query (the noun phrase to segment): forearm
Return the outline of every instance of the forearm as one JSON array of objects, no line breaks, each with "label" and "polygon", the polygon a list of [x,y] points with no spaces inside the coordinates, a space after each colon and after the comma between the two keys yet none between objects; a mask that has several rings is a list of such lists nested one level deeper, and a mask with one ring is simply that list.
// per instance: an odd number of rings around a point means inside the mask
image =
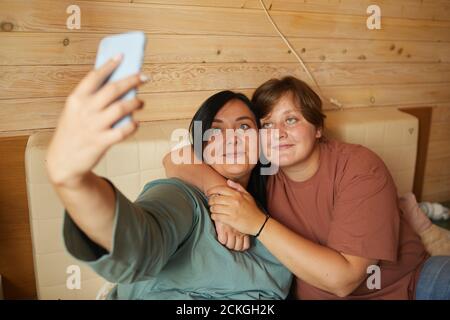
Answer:
[{"label": "forearm", "polygon": [[[204,192],[213,187],[219,185],[226,185],[226,179],[205,163],[198,160],[195,162],[195,155],[191,146],[185,146],[181,150],[177,149],[165,155],[163,162],[167,178],[175,177],[180,179],[195,186]],[[172,156],[176,154],[181,153],[181,157],[189,151],[190,159],[189,163],[174,163],[172,160]]]},{"label": "forearm", "polygon": [[316,244],[304,238],[292,231],[273,219],[269,219],[265,227],[258,238],[269,251],[284,265],[294,274],[299,278],[313,286],[341,297],[348,295],[364,280],[364,276],[355,276],[355,271],[352,267],[351,263],[340,253],[327,247]]},{"label": "forearm", "polygon": [[90,239],[110,252],[112,247],[112,241],[115,210],[115,194],[114,190],[108,182],[91,172],[82,178],[75,183],[66,184],[61,182],[53,184],[55,189],[68,213],[76,224]]}]

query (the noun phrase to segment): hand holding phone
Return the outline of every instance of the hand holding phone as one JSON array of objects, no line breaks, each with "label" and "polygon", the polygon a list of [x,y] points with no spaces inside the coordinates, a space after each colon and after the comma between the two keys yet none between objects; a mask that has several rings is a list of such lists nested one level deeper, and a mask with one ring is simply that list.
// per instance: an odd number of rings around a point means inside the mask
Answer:
[{"label": "hand holding phone", "polygon": [[[120,80],[129,76],[140,72],[143,61],[146,42],[146,38],[144,32],[130,32],[106,37],[102,39],[99,46],[95,66],[96,70],[110,59],[122,53],[122,59],[121,63],[104,83]],[[127,115],[115,123],[112,127],[114,128],[122,126],[131,121],[131,115]],[[136,90],[132,89],[118,99],[128,100],[134,98],[136,95]]]}]

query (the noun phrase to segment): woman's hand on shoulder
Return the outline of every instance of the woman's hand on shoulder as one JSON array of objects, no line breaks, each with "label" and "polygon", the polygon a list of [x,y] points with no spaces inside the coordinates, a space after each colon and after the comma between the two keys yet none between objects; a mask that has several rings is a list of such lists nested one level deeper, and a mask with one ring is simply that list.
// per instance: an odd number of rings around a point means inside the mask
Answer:
[{"label": "woman's hand on shoulder", "polygon": [[239,184],[230,180],[227,181],[227,186],[217,186],[212,188],[207,191],[212,219],[217,223],[223,223],[233,228],[237,231],[249,235],[256,235],[266,219],[266,214],[262,212],[251,195]]}]

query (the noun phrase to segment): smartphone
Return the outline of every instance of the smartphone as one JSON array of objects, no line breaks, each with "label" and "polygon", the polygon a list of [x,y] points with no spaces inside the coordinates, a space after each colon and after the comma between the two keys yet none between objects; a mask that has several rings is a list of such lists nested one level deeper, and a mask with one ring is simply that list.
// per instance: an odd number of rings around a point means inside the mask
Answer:
[{"label": "smartphone", "polygon": [[[146,37],[144,33],[136,31],[109,36],[102,39],[99,45],[96,59],[95,68],[99,68],[109,60],[119,54],[123,55],[121,63],[108,78],[105,83],[117,81],[139,72],[141,71],[146,43]],[[127,115],[113,124],[113,128],[122,126],[131,121],[131,115]],[[134,98],[136,95],[136,89],[132,89],[118,99],[119,100],[128,100]]]}]

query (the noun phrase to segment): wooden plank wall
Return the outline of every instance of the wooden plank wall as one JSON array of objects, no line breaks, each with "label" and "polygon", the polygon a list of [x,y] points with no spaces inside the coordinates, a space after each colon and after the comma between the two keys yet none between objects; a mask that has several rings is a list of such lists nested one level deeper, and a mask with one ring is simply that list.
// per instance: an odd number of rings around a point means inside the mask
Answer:
[{"label": "wooden plank wall", "polygon": [[[0,138],[1,150],[15,155],[1,158],[3,162],[15,159],[15,164],[2,171],[2,181],[17,185],[1,189],[0,214],[4,230],[18,230],[21,235],[5,231],[0,234],[0,270],[8,281],[6,298],[33,298],[35,294],[28,229],[26,197],[24,186],[23,154],[27,136],[35,131],[53,129],[67,95],[93,64],[99,40],[106,35],[131,30],[144,30],[148,36],[144,70],[153,80],[140,90],[147,107],[138,114],[141,121],[190,118],[202,100],[218,90],[233,89],[249,94],[261,83],[270,78],[291,74],[309,81],[299,64],[275,32],[261,9],[259,0],[99,0],[95,1],[53,0],[1,0],[0,5]],[[450,200],[450,0],[264,0],[274,20],[308,65],[320,84],[325,95],[336,98],[347,108],[364,108],[383,106],[389,108],[432,107],[433,111],[423,190],[423,200],[440,201]],[[382,30],[368,30],[366,26],[366,10],[369,4],[379,4],[382,15]],[[81,30],[67,30],[67,6],[77,4],[81,10]],[[10,268],[15,260],[29,268]]]},{"label": "wooden plank wall", "polygon": [[[258,0],[163,0],[110,1],[17,0],[0,2],[1,40],[0,61],[2,71],[0,77],[1,103],[0,132],[52,128],[63,105],[64,98],[92,65],[99,39],[107,34],[136,29],[143,30],[149,35],[144,71],[152,76],[152,81],[140,90],[148,105],[139,118],[144,121],[189,117],[200,102],[212,92],[226,88],[238,89],[249,93],[262,82],[270,77],[292,74],[308,80],[293,56],[276,34],[259,7]],[[431,105],[446,108],[450,98],[450,2],[442,0],[336,1],[328,0],[308,1],[266,0],[272,16],[311,68],[326,95],[335,97],[348,107]],[[379,3],[382,9],[382,30],[368,30],[366,26],[366,9],[369,3]],[[81,30],[68,30],[65,25],[68,15],[65,10],[72,3],[80,6],[82,15]]]},{"label": "wooden plank wall", "polygon": [[25,179],[24,158],[23,154],[27,141],[27,136],[6,137],[0,140],[0,273],[2,277],[4,296],[5,299],[36,299],[35,278],[33,264],[31,238],[26,188]]},{"label": "wooden plank wall", "polygon": [[[79,80],[92,66],[99,40],[106,35],[131,30],[144,30],[148,37],[144,70],[153,80],[141,89],[141,95],[146,102],[146,108],[139,113],[139,121],[150,121],[191,117],[202,100],[218,90],[233,89],[249,94],[261,83],[270,78],[291,74],[309,81],[295,58],[275,32],[260,7],[259,0],[99,0],[95,1],[55,0],[1,0],[0,5],[0,136],[26,136],[35,131],[54,128],[65,98]],[[323,93],[339,100],[345,108],[394,107],[433,107],[433,112],[422,200],[437,201],[450,200],[450,0],[264,0],[273,18],[308,65],[322,87]],[[382,11],[382,30],[368,30],[366,26],[366,9],[371,4],[378,4]],[[81,10],[81,30],[68,30],[66,26],[67,6],[77,4]]]}]

